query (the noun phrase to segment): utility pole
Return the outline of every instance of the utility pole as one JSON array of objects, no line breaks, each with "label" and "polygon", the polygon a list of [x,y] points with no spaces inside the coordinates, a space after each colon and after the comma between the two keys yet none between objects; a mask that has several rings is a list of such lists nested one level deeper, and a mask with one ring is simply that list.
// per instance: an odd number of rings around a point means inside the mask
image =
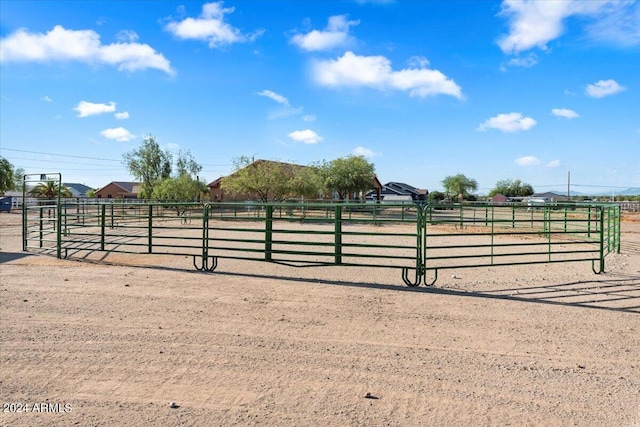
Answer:
[{"label": "utility pole", "polygon": [[568,171],[568,175],[567,190],[567,199],[569,200],[571,199],[570,190],[570,171]]}]

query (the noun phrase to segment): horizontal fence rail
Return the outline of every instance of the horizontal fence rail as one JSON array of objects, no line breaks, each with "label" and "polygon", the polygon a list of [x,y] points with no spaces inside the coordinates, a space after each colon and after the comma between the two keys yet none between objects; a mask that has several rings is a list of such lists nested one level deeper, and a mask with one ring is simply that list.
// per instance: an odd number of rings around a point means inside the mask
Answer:
[{"label": "horizontal fence rail", "polygon": [[457,204],[435,205],[356,203],[176,203],[165,202],[126,204],[42,202],[38,205],[26,206],[23,215],[23,251],[55,251],[59,258],[86,251],[176,255],[192,257],[194,268],[204,271],[215,271],[220,259],[232,259],[262,261],[297,266],[356,266],[400,269],[403,281],[410,286],[436,283],[438,271],[443,269],[586,261],[591,262],[594,273],[604,272],[605,258],[610,252],[620,252],[620,207],[612,204],[557,204],[542,206]]}]

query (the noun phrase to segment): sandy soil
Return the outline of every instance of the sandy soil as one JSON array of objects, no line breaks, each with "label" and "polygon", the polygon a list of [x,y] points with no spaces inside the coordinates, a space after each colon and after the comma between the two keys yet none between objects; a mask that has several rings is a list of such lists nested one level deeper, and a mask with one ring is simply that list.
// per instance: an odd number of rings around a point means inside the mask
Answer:
[{"label": "sandy soil", "polygon": [[20,214],[0,214],[0,399],[3,405],[0,424],[15,426],[54,425],[116,425],[139,426],[215,425],[340,426],[522,425],[640,426],[640,222],[637,217],[622,222],[622,253],[608,256],[605,274],[594,275],[588,262],[515,267],[445,270],[434,288],[405,288],[398,270],[334,267],[300,268],[246,261],[221,260],[216,273],[194,272],[187,257],[118,255],[100,256],[99,263],[21,253]]}]

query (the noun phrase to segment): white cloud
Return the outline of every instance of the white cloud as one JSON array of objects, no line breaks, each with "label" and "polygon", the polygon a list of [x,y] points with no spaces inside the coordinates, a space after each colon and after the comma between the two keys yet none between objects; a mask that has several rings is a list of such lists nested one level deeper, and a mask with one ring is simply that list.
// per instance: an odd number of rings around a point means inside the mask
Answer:
[{"label": "white cloud", "polygon": [[165,146],[166,149],[172,152],[177,153],[179,152],[181,147],[179,144],[173,143],[167,143]]},{"label": "white cloud", "polygon": [[81,118],[90,116],[113,112],[116,110],[116,102],[110,102],[109,104],[93,103],[85,101],[80,101],[77,106],[72,109],[77,111],[78,115],[77,117]]},{"label": "white cloud", "polygon": [[427,68],[430,63],[428,59],[426,57],[422,56],[412,56],[407,62],[410,67],[415,68]]},{"label": "white cloud", "polygon": [[306,51],[317,51],[326,50],[338,47],[344,46],[353,41],[353,39],[349,34],[350,27],[359,24],[359,20],[348,21],[346,15],[337,15],[329,17],[327,26],[324,31],[313,30],[306,34],[297,34],[291,38],[291,42]]},{"label": "white cloud", "polygon": [[316,132],[310,129],[305,129],[307,130],[302,130],[294,131],[288,134],[289,138],[297,142],[302,142],[306,144],[315,144],[323,140],[323,138],[319,136]]},{"label": "white cloud", "polygon": [[263,91],[257,93],[257,95],[267,97],[283,105],[288,107],[289,106],[289,102],[287,98],[270,90],[261,90]]},{"label": "white cloud", "polygon": [[279,119],[301,114],[303,110],[303,107],[299,107],[295,108],[286,107],[280,109],[269,112],[267,118],[270,120]]},{"label": "white cloud", "polygon": [[139,38],[138,34],[134,31],[130,30],[121,30],[116,36],[119,42],[136,42]]},{"label": "white cloud", "polygon": [[601,12],[608,12],[603,8],[608,4],[614,4],[616,0],[596,0],[592,1],[576,0],[554,1],[522,0],[503,0],[499,15],[506,17],[509,22],[509,33],[498,40],[498,44],[504,53],[512,54],[528,50],[537,47],[543,50],[547,49],[547,43],[561,36],[564,31],[564,19],[573,16],[596,16]]},{"label": "white cloud", "polygon": [[563,118],[572,119],[580,117],[578,113],[572,110],[563,108],[555,108],[551,110],[552,114],[559,118]]},{"label": "white cloud", "polygon": [[223,1],[217,2],[207,3],[202,6],[202,12],[199,18],[186,18],[178,22],[174,21],[170,22],[165,26],[165,30],[170,32],[180,39],[191,39],[204,41],[208,42],[210,48],[242,42],[252,41],[264,32],[259,30],[251,34],[244,34],[238,29],[225,22],[225,15],[234,12],[235,8],[223,8]]},{"label": "white cloud", "polygon": [[312,122],[316,120],[316,116],[312,114],[308,114],[310,115],[305,115],[302,117],[303,121],[308,122]]},{"label": "white cloud", "polygon": [[624,47],[630,47],[640,45],[640,2],[627,1],[625,2],[614,2],[609,4],[603,9],[606,13],[598,19],[590,23],[586,26],[586,30],[589,36],[593,39],[618,45]]},{"label": "white cloud", "polygon": [[554,160],[553,160],[547,163],[547,167],[550,168],[556,168],[560,166],[561,164],[560,160],[556,160],[558,159]]},{"label": "white cloud", "polygon": [[510,59],[507,63],[507,66],[515,67],[530,68],[537,64],[537,57],[534,53],[524,57],[518,57]]},{"label": "white cloud", "polygon": [[53,100],[48,96],[44,96],[40,98],[42,101],[47,102],[53,102]]},{"label": "white cloud", "polygon": [[293,115],[298,115],[303,113],[303,107],[299,107],[293,108],[291,107],[288,99],[282,95],[277,93],[270,90],[263,90],[256,95],[263,96],[269,98],[283,106],[283,108],[269,112],[268,119],[276,119],[289,117]]},{"label": "white cloud", "polygon": [[613,95],[626,90],[626,87],[620,85],[614,80],[610,79],[608,80],[601,80],[593,84],[587,85],[586,90],[587,95],[591,97],[597,98],[601,98],[607,96]]},{"label": "white cloud", "polygon": [[363,156],[367,158],[372,158],[380,155],[381,154],[377,153],[370,149],[362,146],[358,146],[352,150],[352,154],[356,155],[357,156]]},{"label": "white cloud", "polygon": [[489,129],[496,129],[505,132],[515,132],[532,129],[537,124],[536,120],[529,117],[524,117],[521,113],[511,112],[512,113],[500,114],[490,118],[478,126],[477,130],[482,131]]},{"label": "white cloud", "polygon": [[525,156],[519,158],[514,161],[517,165],[522,166],[535,166],[540,164],[540,160],[535,157],[531,156]]},{"label": "white cloud", "polygon": [[461,88],[452,80],[439,71],[426,68],[409,68],[398,71],[392,71],[390,60],[383,56],[359,56],[349,51],[336,60],[318,60],[313,65],[313,76],[316,82],[324,86],[333,87],[349,86],[353,87],[362,86],[371,87],[379,89],[391,89],[408,91],[410,95],[419,97],[434,96],[441,94],[448,95],[461,99],[462,95]]},{"label": "white cloud", "polygon": [[116,119],[120,120],[124,120],[129,118],[130,116],[130,114],[126,111],[122,112],[116,113],[114,115]]},{"label": "white cloud", "polygon": [[106,138],[121,142],[126,142],[136,137],[132,134],[129,131],[122,127],[117,128],[111,128],[101,131],[101,135]]},{"label": "white cloud", "polygon": [[0,61],[31,62],[74,61],[89,63],[102,63],[117,66],[119,70],[134,71],[152,68],[160,70],[171,75],[175,73],[167,59],[148,45],[131,42],[120,42],[107,45],[103,45],[98,34],[92,30],[68,30],[58,25],[45,34],[39,33],[30,33],[25,29],[21,29],[0,40]]}]

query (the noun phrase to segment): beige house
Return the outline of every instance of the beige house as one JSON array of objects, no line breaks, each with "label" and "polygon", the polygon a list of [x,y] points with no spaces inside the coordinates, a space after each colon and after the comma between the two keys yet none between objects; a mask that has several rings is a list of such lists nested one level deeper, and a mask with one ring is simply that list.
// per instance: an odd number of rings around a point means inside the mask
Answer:
[{"label": "beige house", "polygon": [[101,188],[95,192],[95,198],[121,199],[129,199],[138,197],[140,183],[134,182],[116,182],[114,181]]}]

